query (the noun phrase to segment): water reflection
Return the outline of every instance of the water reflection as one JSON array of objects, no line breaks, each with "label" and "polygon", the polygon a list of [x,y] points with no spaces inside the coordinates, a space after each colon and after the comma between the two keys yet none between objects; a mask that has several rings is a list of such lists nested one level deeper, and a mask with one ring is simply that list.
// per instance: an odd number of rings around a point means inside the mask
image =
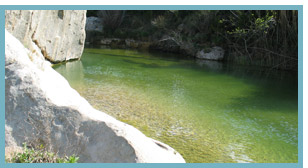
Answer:
[{"label": "water reflection", "polygon": [[74,61],[72,62],[68,62],[64,64],[55,65],[53,68],[58,72],[64,76],[70,83],[70,84],[75,83],[83,84],[84,82],[84,70],[83,65],[81,61]]},{"label": "water reflection", "polygon": [[223,70],[223,64],[222,62],[214,61],[200,59],[196,59],[197,66],[198,65],[202,67],[206,67],[205,68],[211,71],[218,72]]}]

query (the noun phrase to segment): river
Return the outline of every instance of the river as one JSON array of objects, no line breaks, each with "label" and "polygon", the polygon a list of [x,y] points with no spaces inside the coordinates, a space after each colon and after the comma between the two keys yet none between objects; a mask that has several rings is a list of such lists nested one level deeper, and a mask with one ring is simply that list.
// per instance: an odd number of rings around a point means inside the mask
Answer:
[{"label": "river", "polygon": [[134,126],[148,136],[168,144],[179,152],[188,163],[240,163],[245,162],[268,163],[297,163],[298,157],[298,100],[297,73],[282,72],[269,69],[265,70],[257,67],[227,65],[222,63],[210,61],[199,61],[170,54],[144,52],[132,50],[114,49],[88,49],[83,52],[82,60],[55,65],[54,69],[64,76],[73,88],[89,101],[92,106],[122,121]]}]

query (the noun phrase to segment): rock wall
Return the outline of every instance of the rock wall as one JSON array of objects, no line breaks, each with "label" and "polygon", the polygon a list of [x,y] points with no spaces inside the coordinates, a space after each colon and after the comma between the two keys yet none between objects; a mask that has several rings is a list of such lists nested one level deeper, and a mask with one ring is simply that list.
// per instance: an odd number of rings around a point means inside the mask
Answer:
[{"label": "rock wall", "polygon": [[86,162],[91,163],[95,162],[122,163],[130,162],[135,163],[157,163],[172,162],[183,163],[185,162],[179,153],[167,145],[149,138],[133,127],[121,122],[106,114],[96,110],[70,86],[68,82],[59,74],[50,67],[49,63],[42,58],[44,56],[28,50],[14,37],[9,32],[5,31],[5,139],[5,145],[6,149],[21,145],[25,142],[38,145],[42,144],[52,151],[57,152],[60,156],[75,154],[80,157],[80,162]]},{"label": "rock wall", "polygon": [[86,14],[86,10],[5,10],[5,28],[24,44],[25,47],[32,51],[41,52],[45,58],[54,63],[59,62],[65,61],[73,59],[79,59],[83,51],[86,34],[85,35]]}]

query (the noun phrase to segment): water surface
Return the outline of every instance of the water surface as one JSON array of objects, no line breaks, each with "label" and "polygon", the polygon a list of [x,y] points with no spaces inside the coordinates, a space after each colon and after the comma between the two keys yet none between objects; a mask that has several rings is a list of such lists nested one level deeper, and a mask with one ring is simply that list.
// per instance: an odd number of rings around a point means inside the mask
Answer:
[{"label": "water surface", "polygon": [[210,61],[198,61],[191,59],[182,58],[169,54],[141,52],[129,50],[105,49],[86,49],[80,61],[57,65],[53,67],[66,78],[72,86],[96,108],[109,114],[118,119],[134,126],[148,136],[161,141],[176,149],[184,157],[187,162],[198,163],[222,163],[245,162],[274,163],[297,162],[298,158],[298,127],[297,74],[260,70],[260,68],[232,66]]}]

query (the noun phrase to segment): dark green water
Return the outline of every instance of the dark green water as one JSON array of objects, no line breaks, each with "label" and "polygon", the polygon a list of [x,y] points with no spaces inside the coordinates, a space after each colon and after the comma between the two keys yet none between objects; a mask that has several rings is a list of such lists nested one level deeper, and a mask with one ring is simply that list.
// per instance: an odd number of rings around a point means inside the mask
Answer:
[{"label": "dark green water", "polygon": [[297,162],[298,158],[298,127],[297,74],[271,73],[251,67],[230,67],[217,62],[203,61],[197,62],[191,59],[177,58],[172,55],[157,53],[150,53],[127,50],[105,49],[86,49],[81,60],[54,66],[55,70],[62,74],[78,92],[90,102],[94,107],[136,127],[148,136],[166,143],[180,152],[187,162],[219,163],[242,162],[274,163]]}]

